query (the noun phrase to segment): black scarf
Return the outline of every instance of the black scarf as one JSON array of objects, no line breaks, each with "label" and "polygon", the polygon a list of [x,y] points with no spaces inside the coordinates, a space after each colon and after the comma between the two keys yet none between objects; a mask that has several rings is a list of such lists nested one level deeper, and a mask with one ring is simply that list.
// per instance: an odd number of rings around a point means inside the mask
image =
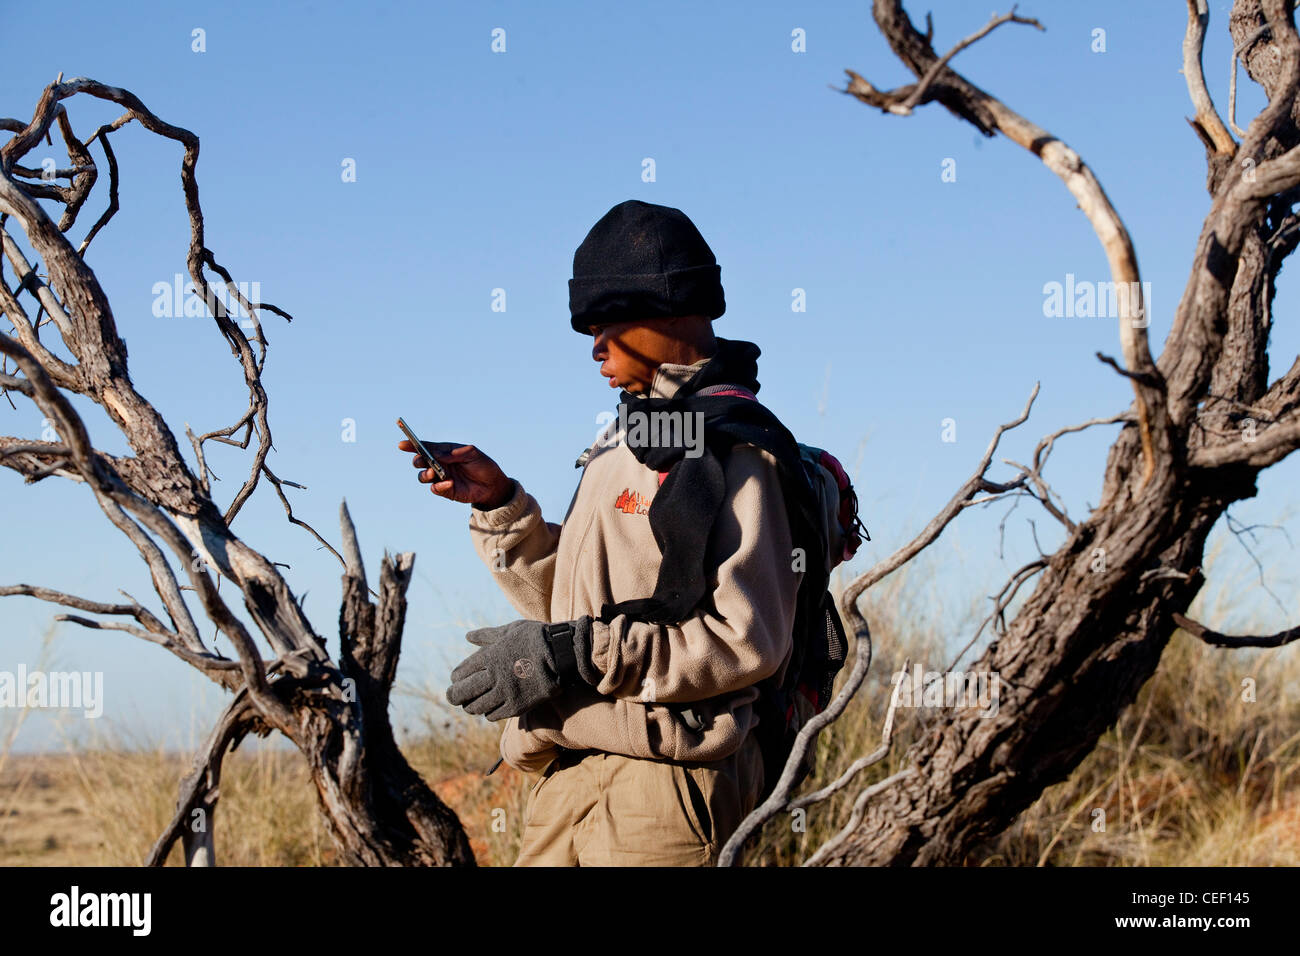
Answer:
[{"label": "black scarf", "polygon": [[824,564],[825,546],[811,512],[812,490],[801,462],[796,439],[767,408],[753,400],[738,396],[694,394],[709,385],[738,384],[757,394],[756,360],[761,350],[752,342],[717,338],[718,351],[670,398],[652,398],[621,391],[620,399],[629,412],[682,412],[683,416],[703,412],[703,454],[694,458],[687,457],[684,441],[673,446],[628,445],[631,451],[647,468],[668,472],[652,502],[647,516],[662,557],[654,595],[603,606],[600,619],[608,624],[618,613],[652,623],[676,624],[686,619],[707,593],[703,561],[710,532],[726,493],[722,460],[736,443],[749,443],[770,451],[777,459],[795,544],[805,548],[810,572]]}]

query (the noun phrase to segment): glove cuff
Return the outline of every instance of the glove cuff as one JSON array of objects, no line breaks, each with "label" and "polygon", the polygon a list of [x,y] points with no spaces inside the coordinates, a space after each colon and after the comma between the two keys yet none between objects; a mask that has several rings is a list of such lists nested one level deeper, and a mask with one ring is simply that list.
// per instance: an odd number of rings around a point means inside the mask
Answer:
[{"label": "glove cuff", "polygon": [[582,682],[596,687],[601,676],[592,662],[591,616],[584,616],[574,620],[547,624],[543,627],[543,634],[551,653],[552,662],[561,687],[567,688]]}]

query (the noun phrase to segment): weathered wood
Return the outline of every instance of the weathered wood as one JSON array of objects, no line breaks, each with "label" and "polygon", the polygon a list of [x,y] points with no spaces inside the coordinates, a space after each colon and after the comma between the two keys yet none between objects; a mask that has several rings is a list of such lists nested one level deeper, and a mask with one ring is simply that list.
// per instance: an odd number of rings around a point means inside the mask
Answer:
[{"label": "weathered wood", "polygon": [[[108,518],[136,545],[170,620],[165,622],[134,601],[110,604],[24,583],[0,588],[0,595],[23,594],[119,620],[101,621],[65,613],[59,618],[94,628],[120,630],[159,644],[235,694],[181,786],[176,812],[145,861],[160,866],[179,839],[189,865],[215,865],[213,818],[218,805],[222,761],[247,735],[280,732],[305,756],[325,819],[343,862],[368,865],[475,865],[463,826],[404,759],[393,737],[387,706],[399,656],[413,553],[383,558],[377,604],[372,604],[347,508],[341,514],[348,560],[294,514],[279,479],[264,463],[271,444],[267,394],[260,379],[267,350],[257,313],[262,308],[288,319],[276,306],[247,300],[205,244],[195,171],[199,138],[154,116],[134,94],[81,77],[47,86],[29,123],[1,120],[0,127],[16,133],[0,150],[0,242],[18,280],[12,289],[0,271],[0,309],[15,325],[15,338],[0,333],[0,351],[19,374],[2,373],[0,385],[32,400],[60,435],[57,443],[0,435],[0,463],[35,481],[58,475],[85,483]],[[249,393],[249,408],[234,425],[189,438],[198,457],[199,473],[191,471],[168,424],[130,380],[125,342],[120,338],[108,300],[81,253],[117,208],[117,168],[107,135],[130,121],[184,146],[181,179],[192,233],[187,266],[237,361]],[[263,475],[274,485],[290,521],[307,529],[344,563],[339,654],[333,660],[274,563],[239,539],[230,526]],[[259,436],[249,476],[223,512],[211,497],[202,443],[213,439],[246,448],[253,432]],[[22,181],[35,172],[18,164],[57,121],[71,160],[68,187]],[[98,137],[110,162],[110,203],[78,250],[65,236],[89,196],[98,173],[87,147]],[[120,458],[96,450],[65,390],[97,402],[122,432],[134,455]],[[81,93],[120,104],[127,112],[81,143],[62,102]],[[41,345],[38,326],[18,299],[25,291],[52,320],[76,362],[64,363]],[[236,649],[235,661],[204,645],[184,590],[196,596],[201,610]],[[219,281],[252,316],[258,353],[213,291]],[[232,582],[257,629],[251,634],[215,586],[214,574]],[[39,259],[48,280],[38,275],[8,231],[17,227]],[[35,200],[40,196],[64,204],[57,226]],[[274,657],[263,661],[259,639],[270,647]],[[229,437],[246,428],[242,442]]]}]

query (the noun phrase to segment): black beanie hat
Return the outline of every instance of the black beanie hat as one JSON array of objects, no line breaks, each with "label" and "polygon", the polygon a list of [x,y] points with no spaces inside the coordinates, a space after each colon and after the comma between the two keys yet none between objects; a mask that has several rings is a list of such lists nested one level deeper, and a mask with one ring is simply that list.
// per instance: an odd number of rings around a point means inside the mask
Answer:
[{"label": "black beanie hat", "polygon": [[572,328],[589,335],[589,325],[698,314],[714,319],[726,311],[718,264],[710,248],[689,218],[678,209],[629,199],[611,208],[592,228],[575,253],[569,289]]}]

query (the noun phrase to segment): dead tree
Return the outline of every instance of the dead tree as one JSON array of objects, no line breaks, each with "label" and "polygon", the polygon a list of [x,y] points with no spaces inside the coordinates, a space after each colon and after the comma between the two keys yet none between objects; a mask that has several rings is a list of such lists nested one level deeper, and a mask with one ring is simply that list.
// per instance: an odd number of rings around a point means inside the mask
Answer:
[{"label": "dead tree", "polygon": [[[1102,243],[1116,289],[1133,291],[1118,297],[1122,362],[1097,354],[1133,387],[1131,408],[1050,434],[1008,482],[984,477],[1003,431],[1027,420],[1034,396],[1016,421],[1000,427],[972,477],[914,541],[855,581],[842,598],[847,617],[860,629],[859,662],[837,705],[853,692],[870,660],[869,640],[856,602],[865,589],[919,553],[966,507],[1005,495],[1031,495],[1066,529],[1060,549],[1017,570],[995,601],[995,639],[969,670],[999,675],[1004,694],[992,718],[971,709],[948,709],[905,754],[903,770],[860,795],[848,827],[808,862],[831,865],[914,865],[959,863],[978,841],[1001,831],[1048,786],[1069,776],[1152,674],[1175,627],[1219,646],[1277,646],[1300,637],[1300,627],[1264,636],[1223,636],[1184,616],[1204,581],[1201,565],[1207,534],[1233,502],[1256,495],[1256,475],[1300,446],[1300,357],[1270,385],[1267,348],[1276,278],[1300,239],[1300,100],[1300,45],[1290,0],[1236,0],[1228,24],[1237,58],[1268,96],[1268,104],[1242,132],[1235,122],[1235,75],[1231,85],[1229,122],[1241,138],[1237,141],[1214,108],[1200,63],[1208,16],[1206,0],[1189,0],[1182,68],[1196,117],[1188,121],[1206,150],[1209,207],[1169,336],[1157,361],[1150,354],[1136,256],[1127,231],[1089,166],[1063,142],[947,66],[955,53],[1006,23],[1042,26],[1013,12],[995,18],[942,57],[932,48],[932,25],[922,35],[897,0],[873,0],[876,25],[917,82],[886,92],[849,69],[845,93],[888,114],[902,116],[935,101],[988,137],[1000,133],[1032,153],[1063,180]],[[1058,437],[1104,423],[1123,425],[1106,459],[1103,500],[1084,520],[1074,521],[1045,480],[1042,469]],[[745,833],[808,797],[794,802],[781,789],[745,823]],[[1018,590],[1035,576],[1038,582],[1007,625],[1003,617]],[[884,755],[883,750],[859,763],[818,797],[850,784],[853,773]],[[888,748],[892,705],[882,747]]]},{"label": "dead tree", "polygon": [[[128,633],[158,644],[233,694],[182,786],[175,815],[148,855],[148,864],[161,865],[179,838],[189,864],[214,863],[213,828],[223,757],[248,735],[281,732],[304,754],[327,826],[344,862],[361,865],[474,865],[469,842],[459,821],[404,759],[394,740],[387,709],[400,651],[413,552],[383,557],[377,592],[368,586],[346,502],[340,510],[343,555],[294,514],[283,486],[303,487],[274,475],[265,460],[273,442],[262,375],[267,348],[260,312],[291,316],[271,304],[249,301],[206,244],[195,169],[200,149],[196,135],[159,119],[131,92],[81,77],[64,82],[61,77],[43,91],[30,122],[0,118],[0,127],[15,134],[0,150],[0,309],[13,326],[13,335],[0,334],[0,392],[25,395],[53,425],[59,441],[0,435],[0,463],[34,482],[57,476],[84,483],[110,521],[137,547],[168,617],[165,622],[125,591],[126,602],[95,600],[22,583],[0,587],[0,595],[26,594],[108,619],[59,614],[56,619]],[[187,270],[243,375],[250,401],[236,423],[198,435],[186,428],[199,473],[188,466],[168,425],[130,380],[126,348],[104,292],[82,255],[118,208],[118,167],[109,137],[132,122],[183,147],[180,176],[191,231]],[[307,528],[343,565],[338,651],[332,657],[274,564],[238,538],[230,525],[264,476],[275,488],[291,522]],[[214,501],[203,446],[209,439],[247,449],[256,434],[250,473],[223,512]],[[82,419],[66,396],[72,392],[100,405],[126,438],[134,454],[118,457],[93,448]],[[79,93],[118,104],[123,114],[80,141],[63,102]],[[101,171],[90,150],[97,141],[109,173],[109,198],[104,211],[75,248],[68,236]],[[57,124],[71,165],[60,169],[35,169],[21,163]],[[236,648],[238,660],[228,659],[204,644],[184,594],[191,590],[208,619]],[[269,658],[217,588],[212,572],[232,582],[271,653]],[[51,325],[75,361],[67,363],[42,343],[40,329]],[[50,200],[63,211],[57,225],[38,200]],[[237,317],[241,310],[251,318],[251,341]],[[176,564],[189,582],[180,584]]]}]

